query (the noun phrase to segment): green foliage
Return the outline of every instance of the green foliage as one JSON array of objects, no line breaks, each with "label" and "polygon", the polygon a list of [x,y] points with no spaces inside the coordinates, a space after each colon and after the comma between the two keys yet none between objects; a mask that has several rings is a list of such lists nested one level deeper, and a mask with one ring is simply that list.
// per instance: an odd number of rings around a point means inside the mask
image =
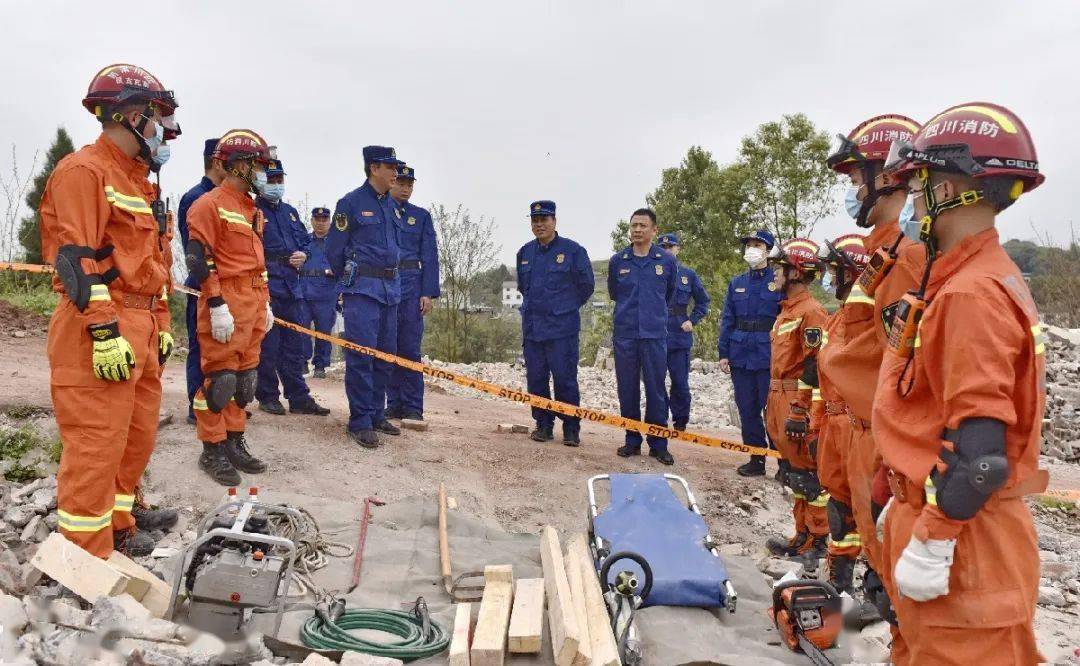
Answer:
[{"label": "green foliage", "polygon": [[484,305],[496,308],[501,307],[502,291],[502,282],[516,280],[516,277],[507,266],[501,264],[481,273],[476,278],[471,288],[469,299],[472,305]]},{"label": "green foliage", "polygon": [[176,346],[189,346],[190,337],[194,332],[187,331],[186,310],[188,295],[176,292],[174,292],[169,295],[169,308],[171,320],[171,332]]},{"label": "green foliage", "polygon": [[8,407],[5,413],[9,418],[20,420],[41,414],[50,413],[47,408],[29,404],[19,404]]},{"label": "green foliage", "polygon": [[613,315],[611,308],[595,312],[588,320],[583,316],[582,328],[579,337],[579,363],[586,365],[592,365],[595,361],[597,350],[601,347],[612,347]]},{"label": "green foliage", "polygon": [[42,472],[34,465],[25,465],[20,462],[27,454],[36,449],[50,450],[55,444],[40,436],[34,428],[27,424],[19,428],[0,431],[0,461],[4,461],[4,479],[15,482],[26,482],[40,477]]},{"label": "green foliage", "polygon": [[782,120],[763,123],[753,135],[743,139],[738,163],[745,170],[748,204],[745,209],[748,221],[754,226],[770,229],[779,240],[809,235],[819,220],[829,214],[834,205],[832,194],[833,186],[838,182],[837,175],[824,164],[830,150],[827,133],[818,130],[804,114],[783,115]]},{"label": "green foliage", "polygon": [[46,274],[3,272],[0,276],[0,300],[3,300],[20,309],[36,313],[46,317],[51,315],[58,301],[58,295],[51,289],[51,277]]},{"label": "green foliage", "polygon": [[[426,318],[422,352],[428,356],[461,363],[513,361],[521,349],[521,328],[519,319],[511,316],[493,316],[482,313],[469,314],[467,332],[455,327],[450,323],[451,316],[460,314],[439,306]],[[447,350],[453,350],[453,358],[448,358]]]},{"label": "green foliage", "polygon": [[40,216],[39,211],[41,200],[48,180],[59,161],[64,157],[74,151],[74,146],[70,136],[63,127],[59,127],[52,144],[46,156],[46,161],[41,171],[34,179],[33,188],[27,193],[25,201],[27,206],[32,213],[21,221],[19,232],[19,240],[24,249],[24,260],[28,263],[43,263],[40,233]]}]

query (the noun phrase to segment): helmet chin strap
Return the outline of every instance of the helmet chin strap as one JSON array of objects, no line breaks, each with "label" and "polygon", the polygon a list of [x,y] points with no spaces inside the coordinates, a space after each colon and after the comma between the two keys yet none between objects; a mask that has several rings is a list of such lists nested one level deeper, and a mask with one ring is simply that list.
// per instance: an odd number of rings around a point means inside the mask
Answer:
[{"label": "helmet chin strap", "polygon": [[152,118],[146,115],[152,106],[148,104],[139,115],[140,120],[137,125],[133,126],[124,115],[118,112],[114,112],[112,116],[112,120],[127,129],[135,138],[139,147],[139,151],[138,156],[153,168],[153,163],[151,149],[146,139],[143,135],[147,124]]},{"label": "helmet chin strap", "polygon": [[875,205],[880,197],[889,195],[903,188],[901,185],[889,185],[880,189],[876,188],[875,183],[876,176],[870,163],[863,163],[861,166],[863,172],[864,180],[868,188],[868,193],[861,203],[859,211],[856,219],[857,226],[861,228],[868,228],[872,226],[868,221],[869,215]]},{"label": "helmet chin strap", "polygon": [[951,209],[975,204],[985,198],[982,190],[969,190],[962,192],[957,196],[938,203],[934,191],[935,187],[930,182],[929,171],[923,167],[917,174],[923,184],[923,197],[928,212],[920,221],[920,240],[927,245],[931,256],[937,252],[936,242],[932,234],[934,224],[941,213]]}]

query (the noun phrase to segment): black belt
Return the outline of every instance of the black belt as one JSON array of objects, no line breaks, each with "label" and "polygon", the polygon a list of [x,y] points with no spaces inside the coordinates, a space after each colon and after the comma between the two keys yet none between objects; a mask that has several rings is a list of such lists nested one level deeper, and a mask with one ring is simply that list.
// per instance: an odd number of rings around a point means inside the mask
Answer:
[{"label": "black belt", "polygon": [[333,277],[333,273],[330,269],[318,270],[300,270],[299,272],[301,276],[306,277]]},{"label": "black belt", "polygon": [[419,260],[403,260],[398,263],[398,268],[402,270],[418,270],[422,268],[422,262]]},{"label": "black belt", "polygon": [[775,322],[776,321],[762,320],[752,320],[740,319],[736,321],[736,329],[740,331],[751,332],[770,332]]},{"label": "black belt", "polygon": [[379,268],[361,264],[357,264],[355,273],[357,276],[377,278],[378,279],[391,280],[397,278],[398,268]]},{"label": "black belt", "polygon": [[688,306],[677,306],[673,307],[668,307],[668,314],[672,316],[679,315],[686,317],[687,315]]}]

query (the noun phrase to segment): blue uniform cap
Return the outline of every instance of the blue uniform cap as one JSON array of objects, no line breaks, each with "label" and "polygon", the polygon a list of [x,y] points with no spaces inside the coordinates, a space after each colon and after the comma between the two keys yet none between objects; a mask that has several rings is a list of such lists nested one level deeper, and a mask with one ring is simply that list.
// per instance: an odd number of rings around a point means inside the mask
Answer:
[{"label": "blue uniform cap", "polygon": [[312,217],[325,217],[329,218],[331,216],[331,212],[328,208],[324,207],[316,207],[312,209]]},{"label": "blue uniform cap", "polygon": [[219,139],[217,138],[211,138],[205,140],[203,154],[205,158],[211,158],[215,152]]},{"label": "blue uniform cap", "polygon": [[668,233],[660,236],[657,243],[662,247],[677,245],[682,245],[678,235],[674,233]]},{"label": "blue uniform cap", "polygon": [[379,162],[388,163],[396,165],[402,165],[405,163],[397,158],[394,148],[382,146],[365,146],[363,149],[363,158],[366,163]]},{"label": "blue uniform cap", "polygon": [[775,244],[775,239],[773,235],[766,230],[760,229],[755,231],[751,234],[740,238],[740,243],[745,243],[750,240],[755,240],[764,242],[769,250],[771,250]]},{"label": "blue uniform cap", "polygon": [[530,207],[530,217],[537,216],[556,216],[556,206],[555,202],[548,200],[540,200],[532,203]]},{"label": "blue uniform cap", "polygon": [[265,171],[267,176],[282,175],[286,175],[281,161],[276,159],[269,160]]},{"label": "blue uniform cap", "polygon": [[414,167],[408,166],[404,163],[400,163],[397,172],[397,178],[402,179],[408,179],[415,180],[416,178]]}]

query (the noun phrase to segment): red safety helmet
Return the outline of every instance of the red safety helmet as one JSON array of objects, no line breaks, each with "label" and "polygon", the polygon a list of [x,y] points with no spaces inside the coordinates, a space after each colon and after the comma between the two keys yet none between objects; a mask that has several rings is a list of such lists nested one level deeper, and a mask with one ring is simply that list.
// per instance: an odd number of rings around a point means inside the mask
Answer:
[{"label": "red safety helmet", "polygon": [[838,145],[826,161],[828,167],[842,174],[849,174],[853,168],[860,168],[867,192],[861,202],[855,223],[860,227],[869,227],[869,215],[879,198],[903,189],[904,183],[900,181],[891,182],[886,178],[886,184],[879,189],[875,184],[876,164],[885,162],[894,141],[910,141],[919,128],[919,124],[910,118],[897,114],[888,114],[874,117],[859,124],[846,136],[837,134]]},{"label": "red safety helmet", "polygon": [[839,292],[845,292],[858,278],[869,262],[870,257],[865,248],[865,237],[857,234],[847,234],[837,237],[834,241],[825,240],[818,257],[824,265],[831,266],[836,269],[836,283]]},{"label": "red safety helmet", "polygon": [[220,160],[227,166],[236,161],[251,160],[267,166],[274,156],[270,146],[258,133],[248,129],[235,129],[227,132],[219,139],[212,158]]},{"label": "red safety helmet", "polygon": [[141,67],[128,64],[114,64],[101,69],[92,79],[82,103],[85,108],[101,121],[114,120],[112,116],[118,106],[139,103],[145,103],[156,107],[160,110],[166,140],[174,139],[181,134],[180,127],[172,120],[178,105],[173,91],[166,89],[156,77]]},{"label": "red safety helmet", "polygon": [[982,102],[973,102],[952,107],[936,115],[909,141],[898,140],[891,148],[885,167],[896,178],[905,181],[919,168],[947,172],[958,173],[978,179],[1000,176],[1014,176],[1023,182],[1022,190],[1015,195],[1032,190],[1043,182],[1045,177],[1040,171],[1035,147],[1026,126],[1013,112],[999,105]]},{"label": "red safety helmet", "polygon": [[818,244],[810,239],[802,238],[795,238],[780,245],[775,252],[774,256],[770,257],[771,262],[796,269],[798,278],[814,278],[821,271],[821,262],[818,256],[820,249]]}]

